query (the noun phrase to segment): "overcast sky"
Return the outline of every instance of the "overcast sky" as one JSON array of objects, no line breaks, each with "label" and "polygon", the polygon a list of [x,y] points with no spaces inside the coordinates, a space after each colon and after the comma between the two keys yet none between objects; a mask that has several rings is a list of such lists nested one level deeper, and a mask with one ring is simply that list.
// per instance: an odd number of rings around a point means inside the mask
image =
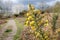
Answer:
[{"label": "overcast sky", "polygon": [[[12,11],[16,12],[16,10],[20,10],[27,9],[28,3],[30,3],[34,5],[36,6],[34,7],[39,7],[40,3],[44,2],[48,4],[50,6],[54,5],[56,3],[54,2],[60,1],[60,0],[0,0],[3,4],[4,5],[7,7],[8,7],[12,9]],[[1,5],[1,4],[0,3],[0,5]],[[11,7],[9,7],[9,6],[10,6]]]}]

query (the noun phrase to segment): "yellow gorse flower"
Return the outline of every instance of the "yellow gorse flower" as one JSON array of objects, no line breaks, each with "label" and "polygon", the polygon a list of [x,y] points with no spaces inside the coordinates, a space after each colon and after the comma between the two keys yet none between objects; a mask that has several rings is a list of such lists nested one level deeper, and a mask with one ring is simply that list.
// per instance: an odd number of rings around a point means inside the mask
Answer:
[{"label": "yellow gorse flower", "polygon": [[31,20],[32,18],[32,16],[30,16],[29,15],[28,20]]},{"label": "yellow gorse flower", "polygon": [[25,24],[25,26],[28,26],[29,21],[26,21]]},{"label": "yellow gorse flower", "polygon": [[31,21],[33,22],[30,22],[30,26],[31,25],[35,24],[35,21]]},{"label": "yellow gorse flower", "polygon": [[43,22],[41,19],[38,23],[38,25],[41,25]]},{"label": "yellow gorse flower", "polygon": [[45,39],[49,37],[47,36],[45,36]]},{"label": "yellow gorse flower", "polygon": [[44,25],[45,27],[48,26],[48,23],[45,23]]},{"label": "yellow gorse flower", "polygon": [[25,24],[25,26],[28,26],[28,24]]},{"label": "yellow gorse flower", "polygon": [[30,21],[26,21],[26,24],[30,23],[28,22]]},{"label": "yellow gorse flower", "polygon": [[37,38],[40,34],[38,31],[36,34],[36,36]]},{"label": "yellow gorse flower", "polygon": [[36,30],[35,33],[36,34],[37,34]]},{"label": "yellow gorse flower", "polygon": [[30,13],[27,13],[27,16],[30,16]]},{"label": "yellow gorse flower", "polygon": [[44,25],[45,27],[49,25],[48,22],[48,20],[44,21],[46,22]]},{"label": "yellow gorse flower", "polygon": [[33,31],[36,30],[35,26],[32,26],[31,28]]},{"label": "yellow gorse flower", "polygon": [[29,21],[26,21],[25,24],[25,26],[28,26]]},{"label": "yellow gorse flower", "polygon": [[56,28],[56,33],[60,32],[60,28],[58,28],[57,30]]},{"label": "yellow gorse flower", "polygon": [[48,20],[46,20],[46,23],[48,23]]}]

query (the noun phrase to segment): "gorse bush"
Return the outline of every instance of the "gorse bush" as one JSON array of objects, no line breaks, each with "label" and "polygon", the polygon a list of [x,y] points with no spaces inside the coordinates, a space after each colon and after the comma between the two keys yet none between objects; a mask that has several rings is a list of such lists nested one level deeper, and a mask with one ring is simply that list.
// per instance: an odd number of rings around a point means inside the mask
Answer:
[{"label": "gorse bush", "polygon": [[[26,15],[26,21],[25,21],[25,25],[28,28],[22,32],[22,39],[21,40],[56,40],[56,36],[57,34],[56,34],[56,24],[58,19],[58,15],[57,14],[53,14],[53,16],[52,16],[52,20],[49,19],[48,14],[46,14],[44,13],[42,14],[42,11],[41,10],[36,10],[33,5],[29,4],[29,9]],[[50,22],[50,21],[52,21]],[[50,21],[49,20],[50,20]],[[33,36],[34,36],[34,37]]]},{"label": "gorse bush", "polygon": [[35,35],[35,38],[39,38],[41,40],[50,40],[49,37],[49,33],[48,35],[47,31],[45,31],[44,32],[43,28],[47,28],[45,29],[47,30],[48,25],[49,23],[48,24],[48,19],[44,20],[42,20],[46,15],[41,16],[41,11],[39,10],[35,10],[34,6],[33,6],[30,4],[29,6],[30,8],[27,14],[27,18],[25,24],[26,26],[31,28],[30,31],[32,33]]}]

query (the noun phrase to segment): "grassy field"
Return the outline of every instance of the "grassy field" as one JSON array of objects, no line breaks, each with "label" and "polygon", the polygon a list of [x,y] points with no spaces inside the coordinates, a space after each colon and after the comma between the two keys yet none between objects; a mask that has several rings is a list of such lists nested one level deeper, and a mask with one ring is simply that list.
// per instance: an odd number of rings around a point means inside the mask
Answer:
[{"label": "grassy field", "polygon": [[15,36],[14,35],[14,40],[19,40],[21,33],[24,27],[23,22],[23,17],[22,19],[18,18],[20,19],[15,19],[15,20],[17,27],[17,32]]}]

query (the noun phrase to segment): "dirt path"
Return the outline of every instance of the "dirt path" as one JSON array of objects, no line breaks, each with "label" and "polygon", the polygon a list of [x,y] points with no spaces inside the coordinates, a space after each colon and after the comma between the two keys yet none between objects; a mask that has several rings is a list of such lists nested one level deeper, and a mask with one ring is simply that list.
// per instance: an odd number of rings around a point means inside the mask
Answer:
[{"label": "dirt path", "polygon": [[[16,34],[17,28],[14,20],[12,19],[10,19],[4,28],[3,27],[0,31],[0,39],[2,40],[13,40],[14,35]],[[9,35],[8,33],[6,37],[3,37],[4,38],[2,39],[1,38],[3,35],[4,31],[6,31],[7,28],[11,26],[12,28],[12,32],[9,33]]]}]

